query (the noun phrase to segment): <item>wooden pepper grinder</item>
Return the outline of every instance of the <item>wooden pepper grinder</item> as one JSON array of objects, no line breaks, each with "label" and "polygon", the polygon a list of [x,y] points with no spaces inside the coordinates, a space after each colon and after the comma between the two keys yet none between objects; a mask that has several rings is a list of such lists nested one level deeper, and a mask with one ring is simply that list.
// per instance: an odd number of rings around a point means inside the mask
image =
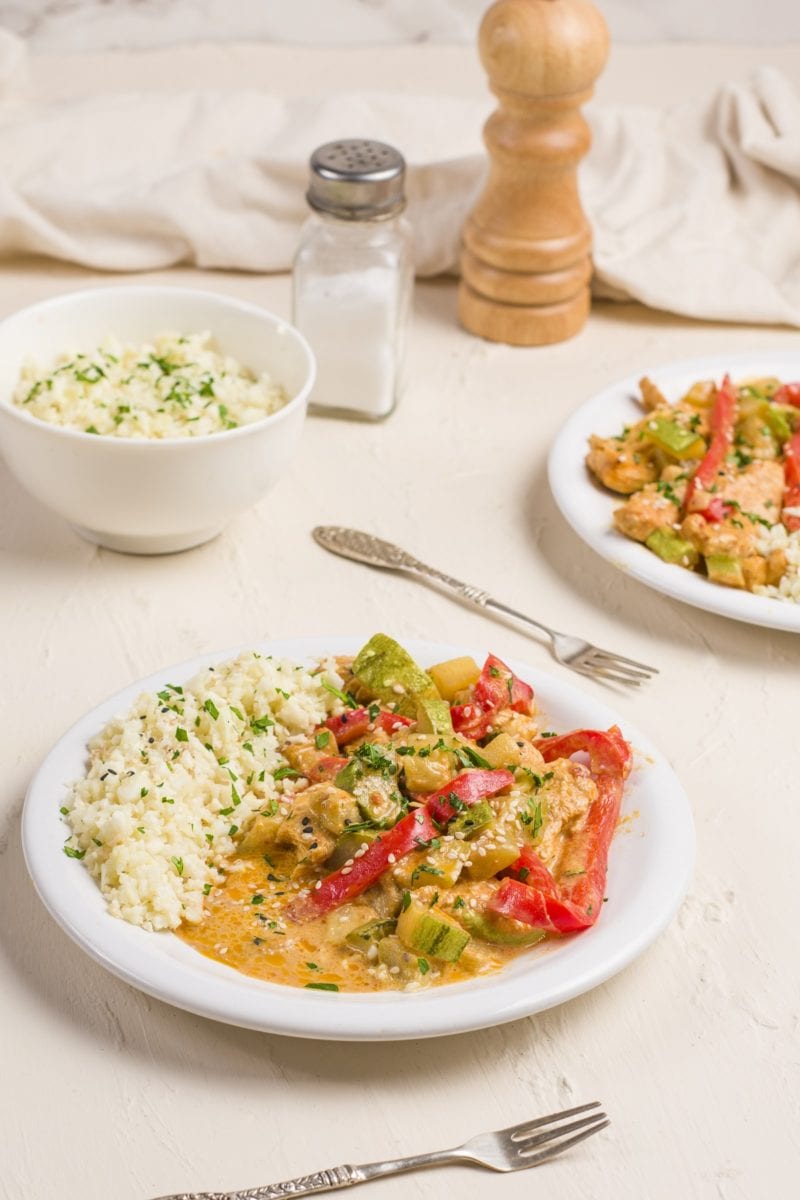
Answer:
[{"label": "wooden pepper grinder", "polygon": [[478,51],[500,105],[484,126],[484,137],[491,161],[486,188],[464,226],[458,316],[467,330],[488,339],[515,345],[541,345],[565,340],[580,331],[589,313],[591,231],[579,201],[576,166],[590,146],[590,132],[579,108],[591,95],[608,53],[608,33],[603,16],[589,0],[498,0],[487,10],[480,28]]}]

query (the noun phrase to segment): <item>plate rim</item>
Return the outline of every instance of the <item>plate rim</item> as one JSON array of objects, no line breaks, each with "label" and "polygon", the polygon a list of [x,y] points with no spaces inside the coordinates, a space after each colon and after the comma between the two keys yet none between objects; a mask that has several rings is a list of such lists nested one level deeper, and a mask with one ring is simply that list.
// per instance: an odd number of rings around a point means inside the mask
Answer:
[{"label": "plate rim", "polygon": [[[649,769],[663,776],[669,785],[672,845],[656,846],[657,857],[673,857],[678,866],[670,877],[671,888],[652,912],[633,922],[636,932],[594,965],[587,937],[599,930],[605,942],[610,922],[562,943],[561,960],[568,962],[567,979],[531,995],[523,986],[528,972],[522,967],[513,976],[508,969],[475,980],[416,993],[338,993],[335,997],[253,979],[201,955],[170,932],[150,933],[108,915],[95,882],[84,869],[80,877],[71,872],[78,864],[60,853],[64,833],[53,788],[68,786],[58,765],[64,754],[85,753],[86,740],[115,714],[128,708],[139,693],[171,681],[183,682],[209,663],[223,662],[243,651],[255,650],[302,660],[321,653],[352,653],[367,640],[362,635],[268,638],[196,656],[133,681],[84,713],[53,745],[29,783],[22,814],[22,844],[26,866],[37,893],[50,914],[76,945],[112,974],[156,999],[203,1017],[262,1032],[313,1039],[347,1041],[393,1041],[452,1035],[506,1023],[559,1005],[600,985],[639,956],[671,922],[691,881],[696,851],[694,823],[689,798],[666,758],[640,729],[619,716],[606,704],[568,683],[509,656],[509,665],[532,681],[546,714],[550,703],[596,709],[606,725],[619,721]],[[159,969],[160,949],[167,942],[143,943],[144,968],[131,967],[127,947],[142,938],[170,939],[188,950],[205,985],[201,1000],[191,988],[193,971],[181,962],[176,971]],[[469,645],[404,638],[404,644],[424,661],[437,661],[433,656],[472,652],[478,658],[488,652]],[[89,884],[96,899],[65,904],[64,880],[69,901]],[[59,841],[49,832],[51,846],[41,835],[41,822],[52,819]],[[262,1013],[250,1002],[254,994],[269,998]],[[623,908],[616,921],[631,922],[631,913]],[[572,957],[578,958],[575,970],[569,967]],[[544,954],[529,963],[544,961]]]},{"label": "plate rim", "polygon": [[[754,364],[762,366],[776,360],[794,363],[800,376],[800,351],[777,350],[771,351],[740,351],[729,355],[717,354],[674,360],[650,366],[607,385],[581,403],[560,429],[547,455],[548,486],[562,516],[586,545],[611,565],[658,593],[706,612],[760,627],[800,634],[800,605],[713,584],[703,577],[663,562],[645,547],[616,532],[611,523],[611,508],[620,498],[592,480],[584,464],[588,423],[598,420],[594,432],[603,433],[603,416],[611,407],[633,397],[638,390],[638,380],[647,373],[657,384],[688,373],[745,368]],[[590,497],[608,518],[601,530],[585,519],[580,499]]]}]

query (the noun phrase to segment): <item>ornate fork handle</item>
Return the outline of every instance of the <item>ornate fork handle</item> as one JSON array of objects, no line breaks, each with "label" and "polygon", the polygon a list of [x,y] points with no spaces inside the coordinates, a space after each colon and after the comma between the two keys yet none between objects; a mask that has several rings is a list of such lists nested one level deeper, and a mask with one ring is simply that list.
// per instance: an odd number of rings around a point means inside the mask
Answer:
[{"label": "ornate fork handle", "polygon": [[400,1159],[371,1163],[358,1166],[344,1165],[294,1179],[256,1188],[233,1192],[198,1192],[176,1194],[159,1198],[162,1200],[276,1200],[280,1198],[302,1196],[331,1191],[368,1181],[383,1176],[460,1160],[464,1157],[456,1150],[430,1153]]}]

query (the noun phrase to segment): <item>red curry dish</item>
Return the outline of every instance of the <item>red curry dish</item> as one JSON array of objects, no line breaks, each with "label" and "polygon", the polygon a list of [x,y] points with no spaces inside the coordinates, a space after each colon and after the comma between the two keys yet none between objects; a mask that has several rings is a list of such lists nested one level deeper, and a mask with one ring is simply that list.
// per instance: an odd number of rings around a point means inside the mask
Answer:
[{"label": "red curry dish", "polygon": [[226,882],[210,894],[203,922],[181,927],[180,936],[200,950],[246,973],[272,981],[326,991],[415,990],[435,984],[454,982],[495,970],[542,940],[577,933],[595,924],[603,908],[609,848],[616,829],[632,752],[618,728],[557,733],[539,727],[532,688],[492,654],[480,668],[471,658],[452,659],[424,671],[393,639],[378,633],[353,660],[338,660],[343,682],[336,711],[311,735],[280,747],[297,784],[290,802],[257,814],[239,842]]}]

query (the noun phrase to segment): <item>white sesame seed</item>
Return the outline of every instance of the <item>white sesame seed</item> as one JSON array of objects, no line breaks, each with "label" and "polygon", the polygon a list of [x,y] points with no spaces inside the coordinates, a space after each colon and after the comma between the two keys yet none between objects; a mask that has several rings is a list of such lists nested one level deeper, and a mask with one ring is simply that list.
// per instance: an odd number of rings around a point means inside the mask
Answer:
[{"label": "white sesame seed", "polygon": [[388,860],[387,861],[391,864],[395,864],[397,860],[396,861],[396,856],[392,853],[391,852],[388,856]]},{"label": "white sesame seed", "polygon": [[395,694],[400,695],[404,695],[406,691],[405,687],[399,682],[392,685],[392,690]]},{"label": "white sesame seed", "polygon": [[341,869],[341,874],[343,875],[347,875],[351,873],[352,867],[351,867],[346,866]]},{"label": "white sesame seed", "polygon": [[315,890],[319,890],[321,888],[322,884],[322,880],[319,880],[314,884]]}]

